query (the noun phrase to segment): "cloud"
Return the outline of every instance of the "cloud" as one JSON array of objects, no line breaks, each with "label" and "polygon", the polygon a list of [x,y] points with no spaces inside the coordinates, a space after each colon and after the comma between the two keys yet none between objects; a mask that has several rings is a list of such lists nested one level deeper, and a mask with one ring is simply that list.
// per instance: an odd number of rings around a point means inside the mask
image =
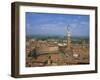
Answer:
[{"label": "cloud", "polygon": [[68,25],[70,26],[70,30],[72,33],[72,35],[88,35],[89,33],[89,22],[88,18],[89,18],[88,16],[84,16],[74,15],[75,16],[71,15],[68,15],[48,14],[45,15],[44,13],[43,15],[41,14],[36,15],[38,14],[33,15],[35,14],[31,15],[30,17],[27,16],[28,19],[26,21],[26,34],[34,34],[32,35],[37,34],[42,34],[47,35],[47,34],[51,35],[49,34],[54,35],[64,35],[66,34],[66,30]]}]

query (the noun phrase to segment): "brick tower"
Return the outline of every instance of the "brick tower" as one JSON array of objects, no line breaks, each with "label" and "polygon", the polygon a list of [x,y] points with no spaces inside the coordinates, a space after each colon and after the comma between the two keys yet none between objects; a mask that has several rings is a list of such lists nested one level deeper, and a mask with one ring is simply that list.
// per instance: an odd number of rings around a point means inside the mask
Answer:
[{"label": "brick tower", "polygon": [[71,47],[71,33],[68,25],[67,28],[67,49],[70,49]]}]

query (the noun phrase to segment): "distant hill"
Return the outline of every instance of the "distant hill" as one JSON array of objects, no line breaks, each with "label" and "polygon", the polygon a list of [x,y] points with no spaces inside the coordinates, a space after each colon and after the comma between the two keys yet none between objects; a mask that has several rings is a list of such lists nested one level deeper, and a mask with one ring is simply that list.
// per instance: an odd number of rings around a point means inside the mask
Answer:
[{"label": "distant hill", "polygon": [[[26,36],[26,40],[29,40],[33,38],[39,40],[46,40],[50,39],[61,40],[66,40],[68,38],[65,36],[49,36],[37,35],[29,35],[31,36]],[[72,43],[81,43],[83,40],[87,43],[89,43],[89,37],[84,37],[86,36],[82,37],[84,36],[73,36],[75,37],[71,37],[72,41]]]}]

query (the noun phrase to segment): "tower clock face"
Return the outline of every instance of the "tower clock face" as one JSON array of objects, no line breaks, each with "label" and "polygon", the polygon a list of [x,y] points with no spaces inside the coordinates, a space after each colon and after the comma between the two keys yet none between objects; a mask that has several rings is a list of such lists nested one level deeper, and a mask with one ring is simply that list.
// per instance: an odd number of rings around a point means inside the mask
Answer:
[{"label": "tower clock face", "polygon": [[69,34],[68,32],[68,36],[71,36],[70,32]]}]

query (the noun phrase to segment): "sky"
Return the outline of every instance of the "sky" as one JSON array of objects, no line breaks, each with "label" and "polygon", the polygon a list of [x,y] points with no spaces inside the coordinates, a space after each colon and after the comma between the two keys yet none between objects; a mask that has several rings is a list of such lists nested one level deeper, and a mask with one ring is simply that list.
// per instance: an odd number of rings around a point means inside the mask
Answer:
[{"label": "sky", "polygon": [[47,13],[38,13],[30,12],[26,12],[25,17],[26,15],[26,36],[38,35],[49,36],[66,36],[67,34],[67,27],[68,25],[72,36],[83,37],[89,37],[89,27],[90,29],[89,24],[89,15],[85,15],[69,14],[63,14]]}]

